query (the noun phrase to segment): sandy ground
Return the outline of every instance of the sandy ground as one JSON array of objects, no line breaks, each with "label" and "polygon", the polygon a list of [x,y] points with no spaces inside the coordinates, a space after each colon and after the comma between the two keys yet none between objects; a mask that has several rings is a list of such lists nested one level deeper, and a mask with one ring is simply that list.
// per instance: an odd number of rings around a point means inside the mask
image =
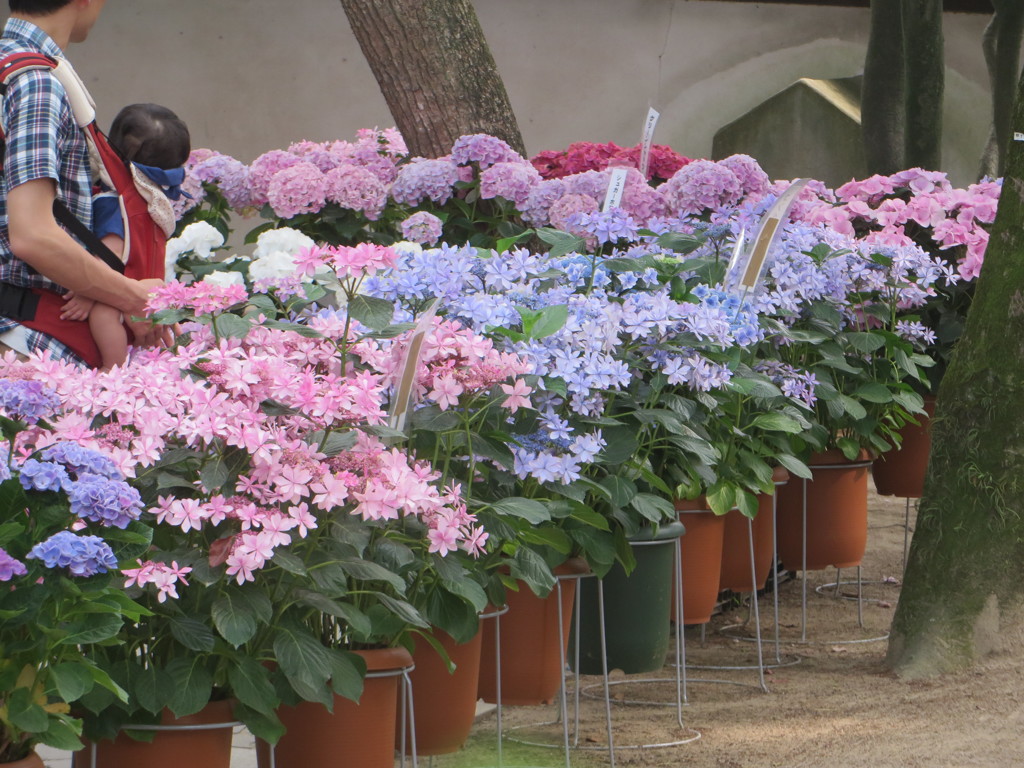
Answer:
[{"label": "sandy ground", "polygon": [[[863,569],[863,627],[859,627],[855,585],[815,590],[816,586],[837,581],[835,569],[809,573],[805,642],[802,638],[801,578],[786,581],[779,587],[779,647],[765,645],[767,693],[760,689],[757,669],[719,670],[708,666],[742,666],[756,662],[756,643],[736,639],[749,612],[748,606],[733,605],[714,618],[702,636],[696,628],[686,629],[687,702],[682,709],[684,728],[679,727],[675,702],[675,666],[666,667],[660,675],[671,683],[626,682],[634,678],[615,676],[624,682],[613,687],[612,724],[616,765],[703,768],[750,768],[764,766],[866,768],[1024,765],[1024,660],[1006,655],[991,658],[971,672],[923,682],[900,681],[884,668],[885,640],[870,640],[886,634],[898,596],[903,560],[905,500],[877,496],[872,489],[869,500],[869,542]],[[592,766],[609,764],[604,706],[599,678],[584,678],[579,747],[570,750],[568,762],[562,749],[532,749],[505,739],[501,763],[510,766]],[[557,715],[556,707],[505,707],[502,717],[511,737],[561,744],[561,726],[532,727]],[[481,719],[465,752],[419,762],[439,767],[497,765],[494,715]],[[771,595],[760,598],[762,637],[775,638]],[[694,737],[690,743],[661,748],[628,748]],[[857,577],[853,569],[841,572],[843,580]],[[664,702],[656,706],[627,701]]]}]

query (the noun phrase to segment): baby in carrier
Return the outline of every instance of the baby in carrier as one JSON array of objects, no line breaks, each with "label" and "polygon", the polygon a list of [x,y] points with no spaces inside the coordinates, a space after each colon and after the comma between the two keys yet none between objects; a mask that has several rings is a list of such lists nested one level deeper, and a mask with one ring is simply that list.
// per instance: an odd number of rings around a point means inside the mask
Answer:
[{"label": "baby in carrier", "polygon": [[[108,137],[110,142],[137,170],[135,178],[149,189],[149,214],[163,228],[173,228],[174,214],[170,199],[177,199],[184,176],[183,166],[190,152],[190,138],[187,125],[170,110],[156,104],[133,104],[122,109],[114,119]],[[68,292],[61,314],[63,318],[70,320],[88,320],[91,333],[99,351],[104,370],[124,363],[127,357],[128,337],[121,313],[113,307]],[[101,185],[93,193],[93,232],[123,261],[127,261],[126,236],[121,200],[117,193]]]}]

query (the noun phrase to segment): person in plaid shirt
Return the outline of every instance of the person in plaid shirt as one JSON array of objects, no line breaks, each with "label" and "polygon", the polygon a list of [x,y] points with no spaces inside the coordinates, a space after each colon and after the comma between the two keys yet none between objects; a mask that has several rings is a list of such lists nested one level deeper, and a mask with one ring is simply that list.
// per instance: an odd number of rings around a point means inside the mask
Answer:
[{"label": "person in plaid shirt", "polygon": [[[82,358],[56,335],[24,326],[32,317],[13,317],[11,296],[19,297],[18,289],[53,291],[63,295],[66,290],[120,309],[126,317],[144,316],[148,292],[161,280],[133,280],[118,273],[94,257],[56,222],[51,208],[58,197],[83,224],[90,227],[92,182],[86,142],[77,124],[65,91],[49,70],[25,70],[12,77],[4,94],[0,122],[6,138],[3,173],[0,177],[0,343],[23,354],[45,350],[58,357],[85,364]],[[0,38],[0,58],[21,51],[46,54],[62,60],[68,43],[84,41],[103,8],[105,0],[9,0],[11,14]],[[130,324],[138,347],[166,341],[164,332],[142,320]]]}]

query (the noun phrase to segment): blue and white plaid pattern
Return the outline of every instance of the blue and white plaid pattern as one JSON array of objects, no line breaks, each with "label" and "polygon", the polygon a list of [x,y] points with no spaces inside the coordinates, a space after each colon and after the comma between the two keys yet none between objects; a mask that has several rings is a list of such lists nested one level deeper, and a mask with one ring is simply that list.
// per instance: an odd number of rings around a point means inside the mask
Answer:
[{"label": "blue and white plaid pattern", "polygon": [[66,361],[87,368],[87,363],[71,349],[50,335],[34,330],[5,319],[0,318],[0,353],[5,346],[24,355],[30,355],[37,353],[49,352],[50,358]]},{"label": "blue and white plaid pattern", "polygon": [[[75,122],[74,115],[63,88],[49,71],[29,70],[18,73],[9,82],[0,117],[6,141],[3,173],[0,177],[0,281],[16,285],[54,290],[63,293],[63,289],[40,275],[14,256],[11,250],[7,225],[7,195],[10,188],[34,179],[51,178],[58,182],[58,196],[87,228],[92,222],[91,191],[92,185],[88,157],[88,147],[83,134]],[[53,40],[35,25],[20,19],[10,18],[7,22],[0,40],[0,58],[10,53],[28,51],[63,58],[63,53]],[[54,356],[81,362],[79,358],[64,345],[47,335],[24,328],[25,334],[16,334],[27,346],[29,351],[51,350]],[[0,316],[0,334],[19,329],[19,323]]]}]

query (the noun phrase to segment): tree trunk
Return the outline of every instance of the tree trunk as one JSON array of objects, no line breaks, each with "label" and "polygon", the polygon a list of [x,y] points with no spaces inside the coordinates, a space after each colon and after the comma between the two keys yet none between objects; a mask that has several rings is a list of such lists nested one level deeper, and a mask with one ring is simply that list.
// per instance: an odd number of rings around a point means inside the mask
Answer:
[{"label": "tree trunk", "polygon": [[889,0],[871,0],[871,24],[862,85],[862,132],[867,173],[889,175],[905,168],[904,155],[904,70],[902,16],[899,4]]},{"label": "tree trunk", "polygon": [[470,0],[340,0],[355,35],[380,87],[397,125],[413,156],[435,157],[447,154],[456,138],[463,134],[486,133],[504,140],[520,153],[524,153],[523,141],[504,86]]},{"label": "tree trunk", "polygon": [[979,175],[1000,176],[1004,170],[1006,154],[1011,135],[1011,121],[1014,98],[1020,73],[1020,50],[1024,34],[1024,5],[1017,0],[992,0],[995,11],[983,37],[983,48],[990,79],[993,107],[993,122],[991,134],[982,157],[982,162]]},{"label": "tree trunk", "polygon": [[942,0],[900,0],[903,13],[903,45],[905,68],[905,159],[907,167],[919,167],[937,171],[941,165],[942,116],[944,84],[944,43],[942,27]]},{"label": "tree trunk", "polygon": [[[1024,144],[1011,142],[999,210],[965,329],[939,390],[931,457],[901,598],[894,617],[888,659],[894,669],[907,676],[938,674],[968,666],[987,653],[1024,638],[1024,496],[1024,420],[1021,415],[1024,392],[1024,261],[1018,257],[1024,247]],[[1020,84],[1011,126],[1024,131],[1024,81]]]}]

